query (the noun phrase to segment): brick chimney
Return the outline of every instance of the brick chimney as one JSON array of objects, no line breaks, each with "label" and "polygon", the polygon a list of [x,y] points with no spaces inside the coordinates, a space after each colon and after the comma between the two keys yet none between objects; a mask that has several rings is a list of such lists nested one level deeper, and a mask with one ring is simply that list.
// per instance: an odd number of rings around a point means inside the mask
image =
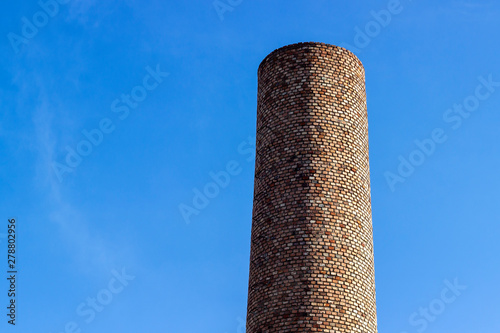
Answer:
[{"label": "brick chimney", "polygon": [[346,332],[377,333],[368,143],[368,130],[364,70],[361,62],[354,54],[340,47],[319,43],[300,43],[283,47],[274,51],[263,60],[258,69],[258,98],[256,158],[247,323],[247,333],[299,332]]}]

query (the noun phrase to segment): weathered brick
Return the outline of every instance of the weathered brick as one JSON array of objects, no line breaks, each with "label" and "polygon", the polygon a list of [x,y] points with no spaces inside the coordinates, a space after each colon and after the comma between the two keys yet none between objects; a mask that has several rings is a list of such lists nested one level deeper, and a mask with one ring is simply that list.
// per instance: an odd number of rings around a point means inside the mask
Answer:
[{"label": "weathered brick", "polygon": [[364,69],[357,57],[343,48],[321,43],[300,43],[287,46],[274,51],[263,60],[258,71],[257,139],[247,326],[248,333],[297,332],[348,332],[377,333],[368,148],[368,129]]}]

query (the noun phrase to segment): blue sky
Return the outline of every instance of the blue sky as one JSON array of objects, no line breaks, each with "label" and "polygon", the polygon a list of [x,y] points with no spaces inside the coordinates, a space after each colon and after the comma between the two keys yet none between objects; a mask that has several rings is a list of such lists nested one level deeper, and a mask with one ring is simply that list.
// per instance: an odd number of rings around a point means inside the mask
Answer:
[{"label": "blue sky", "polygon": [[[256,119],[257,66],[266,55],[280,46],[303,41],[317,41],[350,47],[364,63],[367,83],[378,318],[379,332],[466,332],[499,333],[500,327],[499,305],[500,197],[500,46],[498,42],[500,3],[494,0],[468,1],[393,0],[344,2],[322,1],[227,1],[197,1],[121,1],[67,0],[46,9],[53,15],[42,14],[37,0],[2,3],[1,19],[0,120],[0,196],[0,247],[6,252],[7,218],[16,217],[18,228],[18,301],[16,327],[6,324],[6,292],[1,290],[2,330],[21,332],[178,332],[241,333],[246,310],[254,165],[252,153]],[[193,206],[196,190],[203,191],[214,175],[230,168],[230,180],[212,191],[212,197]],[[191,206],[187,219],[179,208]],[[461,285],[453,292],[448,285]],[[5,278],[0,288],[8,290]],[[1,262],[4,277],[6,262]]]}]

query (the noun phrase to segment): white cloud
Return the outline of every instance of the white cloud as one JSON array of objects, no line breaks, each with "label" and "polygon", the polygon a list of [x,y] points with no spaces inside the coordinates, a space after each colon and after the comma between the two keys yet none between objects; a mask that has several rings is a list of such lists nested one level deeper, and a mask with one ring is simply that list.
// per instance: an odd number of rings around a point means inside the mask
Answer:
[{"label": "white cloud", "polygon": [[61,184],[53,171],[52,164],[56,157],[58,141],[54,123],[55,118],[54,107],[57,103],[53,94],[49,97],[43,87],[42,80],[38,77],[35,83],[39,91],[38,104],[33,115],[33,119],[35,131],[34,145],[38,153],[34,185],[45,197],[49,203],[50,209],[50,215],[46,217],[45,221],[56,223],[60,231],[59,235],[61,247],[66,247],[74,257],[74,261],[80,271],[90,274],[99,274],[124,264],[131,258],[125,258],[123,253],[112,250],[118,248],[127,251],[122,244],[115,246],[92,230],[85,213],[71,203],[68,199],[71,192],[65,183]]}]

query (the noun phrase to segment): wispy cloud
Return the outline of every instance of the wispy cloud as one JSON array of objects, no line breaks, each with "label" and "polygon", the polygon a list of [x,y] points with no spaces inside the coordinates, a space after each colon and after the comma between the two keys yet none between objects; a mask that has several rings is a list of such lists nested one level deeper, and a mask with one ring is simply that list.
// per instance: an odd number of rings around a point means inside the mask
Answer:
[{"label": "wispy cloud", "polygon": [[105,17],[116,11],[117,6],[128,5],[127,2],[115,1],[109,1],[105,2],[94,0],[73,0],[69,3],[68,14],[66,18],[67,22],[75,21],[84,26],[90,28],[96,28],[100,26],[101,21],[105,19]]},{"label": "wispy cloud", "polygon": [[490,18],[497,17],[498,12],[495,8],[497,7],[494,1],[488,1],[478,2],[465,0],[453,2],[448,5],[442,5],[441,11],[448,15],[458,16],[465,20],[475,21],[476,20],[484,20]]},{"label": "wispy cloud", "polygon": [[68,13],[67,20],[76,20],[82,23],[88,23],[88,16],[90,10],[99,3],[95,0],[73,0],[70,4],[68,9]]},{"label": "wispy cloud", "polygon": [[34,140],[33,145],[38,153],[36,164],[36,175],[34,181],[34,187],[42,192],[49,203],[50,211],[47,221],[56,223],[60,231],[61,243],[70,250],[80,271],[91,273],[107,272],[118,265],[123,264],[124,260],[130,261],[129,257],[125,258],[122,251],[118,252],[114,249],[119,248],[127,251],[122,244],[115,246],[103,237],[92,230],[85,213],[68,200],[70,192],[56,178],[52,169],[52,162],[57,154],[58,140],[55,107],[57,103],[56,98],[45,91],[42,79],[38,76],[33,83],[39,92],[37,98],[37,104],[32,117],[34,125]]}]

